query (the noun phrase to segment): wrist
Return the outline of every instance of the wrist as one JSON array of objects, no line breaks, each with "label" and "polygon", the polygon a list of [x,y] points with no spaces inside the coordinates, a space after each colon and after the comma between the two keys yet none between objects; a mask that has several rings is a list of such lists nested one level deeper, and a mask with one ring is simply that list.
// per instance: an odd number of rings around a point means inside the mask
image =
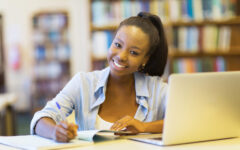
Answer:
[{"label": "wrist", "polygon": [[50,138],[54,140],[56,140],[56,135],[55,137],[56,133],[56,128],[57,128],[55,124],[52,128],[53,129],[49,131],[51,131],[50,134]]},{"label": "wrist", "polygon": [[149,132],[149,129],[148,131],[149,127],[149,122],[143,122],[143,132]]},{"label": "wrist", "polygon": [[140,132],[143,132],[141,133],[147,132],[147,128],[148,124],[145,122],[141,122],[141,127]]},{"label": "wrist", "polygon": [[163,120],[159,120],[157,121],[149,122],[145,122],[144,125],[144,132],[155,133],[161,133],[163,128]]}]

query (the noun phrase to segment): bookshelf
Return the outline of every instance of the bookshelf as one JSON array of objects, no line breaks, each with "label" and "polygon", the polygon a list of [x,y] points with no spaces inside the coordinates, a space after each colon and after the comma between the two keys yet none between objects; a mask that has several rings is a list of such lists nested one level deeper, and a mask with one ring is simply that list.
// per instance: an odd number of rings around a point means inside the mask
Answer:
[{"label": "bookshelf", "polygon": [[[95,0],[91,0],[91,12],[92,16],[91,21],[92,44],[96,43],[95,39],[100,39],[103,37],[108,40],[103,40],[106,45],[101,47],[107,47],[109,40],[107,35],[98,38],[94,38],[96,32],[110,32],[114,33],[120,21],[130,16],[135,15],[140,11],[148,11],[161,17],[163,23],[165,27],[169,46],[169,56],[167,68],[166,67],[168,73],[202,72],[211,71],[227,71],[240,70],[240,12],[240,1],[236,0],[140,0],[118,0],[114,1],[108,0],[101,1]],[[99,50],[102,52],[96,52],[100,46],[94,46],[92,52],[92,58],[93,70],[98,69],[102,69],[106,63],[106,57],[107,49]]]},{"label": "bookshelf", "polygon": [[0,93],[4,93],[5,91],[5,78],[4,73],[5,69],[4,60],[4,52],[3,47],[4,49],[3,42],[3,18],[1,14],[0,15]]},{"label": "bookshelf", "polygon": [[34,112],[40,109],[45,105],[47,101],[55,97],[58,92],[63,88],[70,78],[70,55],[71,51],[69,43],[68,34],[68,16],[67,12],[41,12],[34,15],[32,19],[33,29],[33,41],[34,61],[35,59],[33,70],[34,70],[33,74],[32,107],[32,111]]},{"label": "bookshelf", "polygon": [[118,0],[114,1],[110,0],[105,0],[101,1],[97,0],[90,0],[91,12],[91,18],[90,23],[91,25],[90,30],[91,28],[92,42],[92,52],[91,50],[92,58],[91,56],[92,64],[92,70],[97,70],[105,68],[108,65],[106,59],[108,49],[114,37],[115,32],[119,23],[124,19],[134,15],[136,15],[141,11],[148,11],[150,6],[150,4],[148,0],[141,1],[133,0]]},{"label": "bookshelf", "polygon": [[[193,6],[189,6],[189,1],[185,1],[172,2],[172,4],[176,6],[175,10],[179,10],[181,6],[184,7],[185,5],[185,11],[181,11],[178,15],[172,16],[173,20],[170,21],[172,32],[170,43],[169,66],[169,70],[174,73],[195,72],[218,71],[225,71],[240,70],[240,63],[236,60],[240,59],[240,47],[239,40],[236,40],[240,33],[239,27],[240,23],[239,12],[239,1],[233,0],[198,0],[194,1],[190,0]],[[184,16],[181,20],[180,16]]]},{"label": "bookshelf", "polygon": [[[170,64],[171,68],[170,72],[174,72],[178,73],[184,72],[207,71],[225,71],[240,70],[240,63],[238,63],[237,59],[240,59],[240,45],[238,39],[239,39],[240,31],[239,25],[240,25],[240,17],[235,17],[227,20],[218,21],[214,21],[190,22],[174,22],[171,26],[173,30],[173,37],[171,43],[171,50],[169,56]],[[202,64],[208,61],[209,66],[205,66]],[[222,69],[216,69],[220,67]]]}]

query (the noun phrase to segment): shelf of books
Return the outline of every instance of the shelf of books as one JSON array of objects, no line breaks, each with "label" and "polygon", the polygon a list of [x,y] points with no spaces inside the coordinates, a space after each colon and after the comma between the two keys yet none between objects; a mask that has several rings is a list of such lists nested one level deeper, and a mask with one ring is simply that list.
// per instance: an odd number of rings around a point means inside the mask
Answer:
[{"label": "shelf of books", "polygon": [[169,45],[169,60],[167,69],[169,73],[199,72],[212,71],[223,71],[240,70],[240,6],[240,1],[236,0],[118,0],[114,1],[108,0],[100,1],[96,0],[92,0],[91,5],[92,21],[91,19],[92,39],[92,43],[93,47],[92,51],[93,69],[100,69],[106,65],[106,54],[118,25],[120,21],[130,16],[136,15],[139,11],[146,11],[159,15],[165,27]]},{"label": "shelf of books", "polygon": [[[191,72],[220,71],[225,71],[240,70],[240,62],[236,60],[240,60],[240,44],[239,40],[240,36],[240,26],[239,7],[240,4],[239,1],[233,0],[198,0],[196,1],[190,1],[174,2],[176,6],[175,10],[179,12],[174,15],[174,20],[171,21],[170,25],[172,29],[172,32],[170,44],[171,50],[169,55],[170,67],[170,72],[178,73]],[[184,7],[186,9],[180,9]]]},{"label": "shelf of books", "polygon": [[[92,14],[91,21],[92,43],[92,69],[95,70],[101,69],[107,66],[107,62],[106,59],[108,48],[109,48],[114,37],[115,32],[119,23],[124,19],[134,15],[137,15],[138,12],[143,11],[149,11],[150,7],[154,6],[147,0],[137,1],[139,0],[118,0],[114,1],[110,0],[105,0],[101,1],[97,0],[91,0],[91,16]],[[154,2],[158,2],[157,0]]]},{"label": "shelf of books", "polygon": [[3,58],[4,54],[3,46],[4,48],[3,43],[3,21],[1,13],[0,16],[0,93],[6,92],[5,91],[5,86],[4,71],[5,71],[4,66],[4,56]]},{"label": "shelf of books", "polygon": [[34,71],[32,97],[32,108],[34,112],[40,109],[45,105],[47,101],[55,97],[57,93],[61,90],[70,78],[70,52],[71,52],[69,43],[68,34],[68,16],[66,12],[42,12],[34,15],[32,20],[33,26],[34,59],[35,59],[34,67]]}]

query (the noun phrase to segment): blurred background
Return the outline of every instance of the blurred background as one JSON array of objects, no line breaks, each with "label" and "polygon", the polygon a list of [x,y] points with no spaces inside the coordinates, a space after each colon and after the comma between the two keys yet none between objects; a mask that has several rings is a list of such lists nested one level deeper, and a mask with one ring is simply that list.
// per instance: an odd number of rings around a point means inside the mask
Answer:
[{"label": "blurred background", "polygon": [[73,75],[79,71],[89,71],[101,69],[107,67],[106,55],[115,33],[117,26],[121,20],[134,15],[141,11],[151,12],[160,16],[164,25],[169,45],[169,52],[168,63],[163,78],[167,81],[168,76],[173,73],[211,72],[214,71],[231,71],[240,70],[240,0],[100,0],[0,0],[0,108],[0,135],[20,135],[29,134],[29,127],[32,116],[36,111],[40,109],[60,91]]}]

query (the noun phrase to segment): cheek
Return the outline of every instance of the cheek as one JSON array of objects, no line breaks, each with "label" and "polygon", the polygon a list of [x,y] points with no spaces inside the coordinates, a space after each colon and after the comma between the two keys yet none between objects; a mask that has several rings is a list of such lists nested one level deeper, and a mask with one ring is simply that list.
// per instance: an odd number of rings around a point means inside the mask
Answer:
[{"label": "cheek", "polygon": [[108,50],[107,56],[108,62],[114,54],[114,49],[113,51],[112,45]]},{"label": "cheek", "polygon": [[112,43],[108,50],[108,54],[106,55],[115,55],[117,53],[117,49],[115,48],[113,44]]},{"label": "cheek", "polygon": [[137,69],[141,66],[142,62],[140,60],[132,59],[133,60],[129,61],[130,65],[135,68]]},{"label": "cheek", "polygon": [[111,55],[110,49],[109,48],[107,55],[107,59],[109,62]]}]

